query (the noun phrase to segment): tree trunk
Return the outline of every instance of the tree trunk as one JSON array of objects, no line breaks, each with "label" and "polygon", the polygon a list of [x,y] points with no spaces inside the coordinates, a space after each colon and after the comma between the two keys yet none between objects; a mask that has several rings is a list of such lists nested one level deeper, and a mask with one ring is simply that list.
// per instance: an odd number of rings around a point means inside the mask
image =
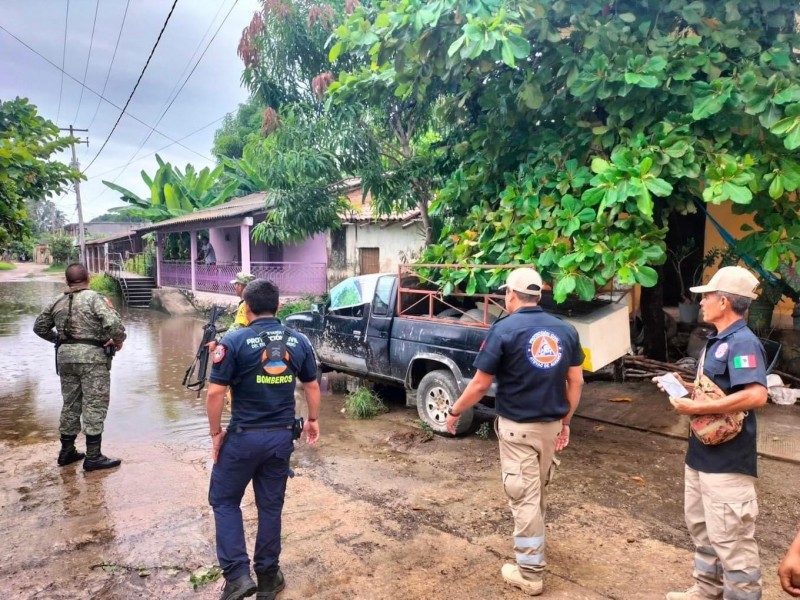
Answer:
[{"label": "tree trunk", "polygon": [[650,358],[663,361],[667,361],[667,351],[665,317],[663,309],[663,291],[662,266],[654,266],[658,274],[657,284],[652,288],[641,287],[641,314],[644,337],[643,346],[645,355]]}]

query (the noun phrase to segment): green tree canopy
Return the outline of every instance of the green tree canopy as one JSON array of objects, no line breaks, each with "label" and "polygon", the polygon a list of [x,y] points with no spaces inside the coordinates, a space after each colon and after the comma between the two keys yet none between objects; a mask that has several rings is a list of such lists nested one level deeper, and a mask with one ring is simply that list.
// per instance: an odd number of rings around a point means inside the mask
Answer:
[{"label": "green tree canopy", "polygon": [[38,202],[62,191],[74,178],[81,177],[80,173],[54,159],[54,155],[68,147],[73,138],[61,137],[56,125],[38,115],[37,108],[25,99],[17,98],[9,101],[0,101],[0,226],[12,239],[22,239],[29,231],[30,223],[26,218],[26,201]]},{"label": "green tree canopy", "polygon": [[[755,236],[768,239],[758,257],[772,264],[769,246],[781,257],[796,238],[796,190],[800,185],[800,167],[792,151],[800,146],[800,82],[797,56],[796,3],[784,0],[710,2],[679,0],[558,0],[553,2],[489,0],[387,0],[376,11],[363,6],[352,16],[342,37],[369,50],[373,62],[368,70],[338,77],[344,88],[382,79],[391,82],[398,97],[429,105],[443,98],[442,114],[463,132],[462,142],[453,146],[458,162],[430,209],[449,221],[439,244],[428,249],[423,260],[469,264],[533,263],[553,282],[558,300],[573,292],[587,299],[613,278],[624,284],[655,285],[658,265],[664,262],[664,211],[694,209],[694,198],[707,203],[730,202],[759,212],[759,219],[775,227]],[[485,290],[500,282],[500,272],[485,276],[462,268],[448,273],[450,283]]]},{"label": "green tree canopy", "polygon": [[240,104],[236,112],[227,114],[222,125],[215,133],[214,138],[213,153],[221,160],[225,158],[234,159],[242,158],[245,147],[250,141],[258,139],[262,123],[263,113],[265,106],[257,100],[251,100],[245,103]]}]

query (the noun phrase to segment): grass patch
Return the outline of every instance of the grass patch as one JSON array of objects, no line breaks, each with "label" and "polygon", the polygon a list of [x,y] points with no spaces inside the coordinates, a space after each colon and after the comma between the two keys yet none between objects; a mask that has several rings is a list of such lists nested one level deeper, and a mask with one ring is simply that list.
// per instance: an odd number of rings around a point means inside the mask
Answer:
[{"label": "grass patch", "polygon": [[487,440],[490,438],[493,429],[491,423],[485,420],[477,429],[475,432],[475,435],[482,439]]},{"label": "grass patch", "polygon": [[16,266],[10,263],[0,261],[0,271],[8,270],[12,270],[16,268]]},{"label": "grass patch", "polygon": [[313,304],[317,302],[317,298],[313,296],[307,296],[291,302],[288,302],[280,306],[276,315],[281,320],[290,315],[300,312],[310,310]]},{"label": "grass patch", "polygon": [[218,566],[214,565],[212,566],[205,566],[196,570],[190,575],[189,580],[195,591],[200,587],[218,580],[222,575],[222,569]]},{"label": "grass patch", "polygon": [[66,269],[67,265],[58,263],[54,263],[47,267],[43,272],[50,273],[54,273],[58,272],[63,274]]},{"label": "grass patch", "polygon": [[428,423],[421,419],[417,419],[415,422],[416,426],[421,429],[425,436],[427,440],[432,440],[436,434],[432,428]]},{"label": "grass patch", "polygon": [[120,291],[117,281],[113,278],[105,274],[101,274],[91,277],[89,288],[97,292],[107,295],[118,295]]},{"label": "grass patch", "polygon": [[345,402],[345,411],[351,418],[360,419],[369,419],[387,411],[386,407],[378,396],[371,390],[361,387],[348,395]]}]

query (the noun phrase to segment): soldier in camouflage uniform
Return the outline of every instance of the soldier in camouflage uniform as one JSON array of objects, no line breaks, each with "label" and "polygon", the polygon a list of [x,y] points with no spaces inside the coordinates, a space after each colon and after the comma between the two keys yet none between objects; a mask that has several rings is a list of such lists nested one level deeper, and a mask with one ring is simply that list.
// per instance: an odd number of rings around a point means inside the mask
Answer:
[{"label": "soldier in camouflage uniform", "polygon": [[[60,420],[61,450],[58,457],[58,465],[63,466],[84,459],[84,470],[89,471],[117,467],[122,461],[104,456],[101,451],[101,441],[104,423],[109,404],[111,355],[122,347],[126,334],[120,317],[107,298],[88,288],[89,274],[85,266],[75,262],[67,267],[65,274],[68,289],[62,294],[37,317],[33,331],[45,340],[56,344],[56,367],[61,379],[63,406]],[[86,454],[77,451],[75,441],[81,430],[81,419],[86,437]]]}]

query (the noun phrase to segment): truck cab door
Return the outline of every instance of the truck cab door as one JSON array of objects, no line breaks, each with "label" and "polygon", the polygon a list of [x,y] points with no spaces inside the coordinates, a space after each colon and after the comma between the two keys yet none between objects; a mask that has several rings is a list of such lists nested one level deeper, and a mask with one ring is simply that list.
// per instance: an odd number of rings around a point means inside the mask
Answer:
[{"label": "truck cab door", "polygon": [[361,277],[353,277],[342,282],[331,290],[324,321],[324,327],[318,353],[323,363],[338,367],[347,372],[359,374],[366,373],[365,346],[364,341],[374,282]]},{"label": "truck cab door", "polygon": [[370,310],[369,320],[367,325],[365,342],[366,348],[366,364],[368,372],[385,376],[391,374],[389,351],[392,325],[396,300],[396,275],[386,275],[377,280],[375,291]]}]

